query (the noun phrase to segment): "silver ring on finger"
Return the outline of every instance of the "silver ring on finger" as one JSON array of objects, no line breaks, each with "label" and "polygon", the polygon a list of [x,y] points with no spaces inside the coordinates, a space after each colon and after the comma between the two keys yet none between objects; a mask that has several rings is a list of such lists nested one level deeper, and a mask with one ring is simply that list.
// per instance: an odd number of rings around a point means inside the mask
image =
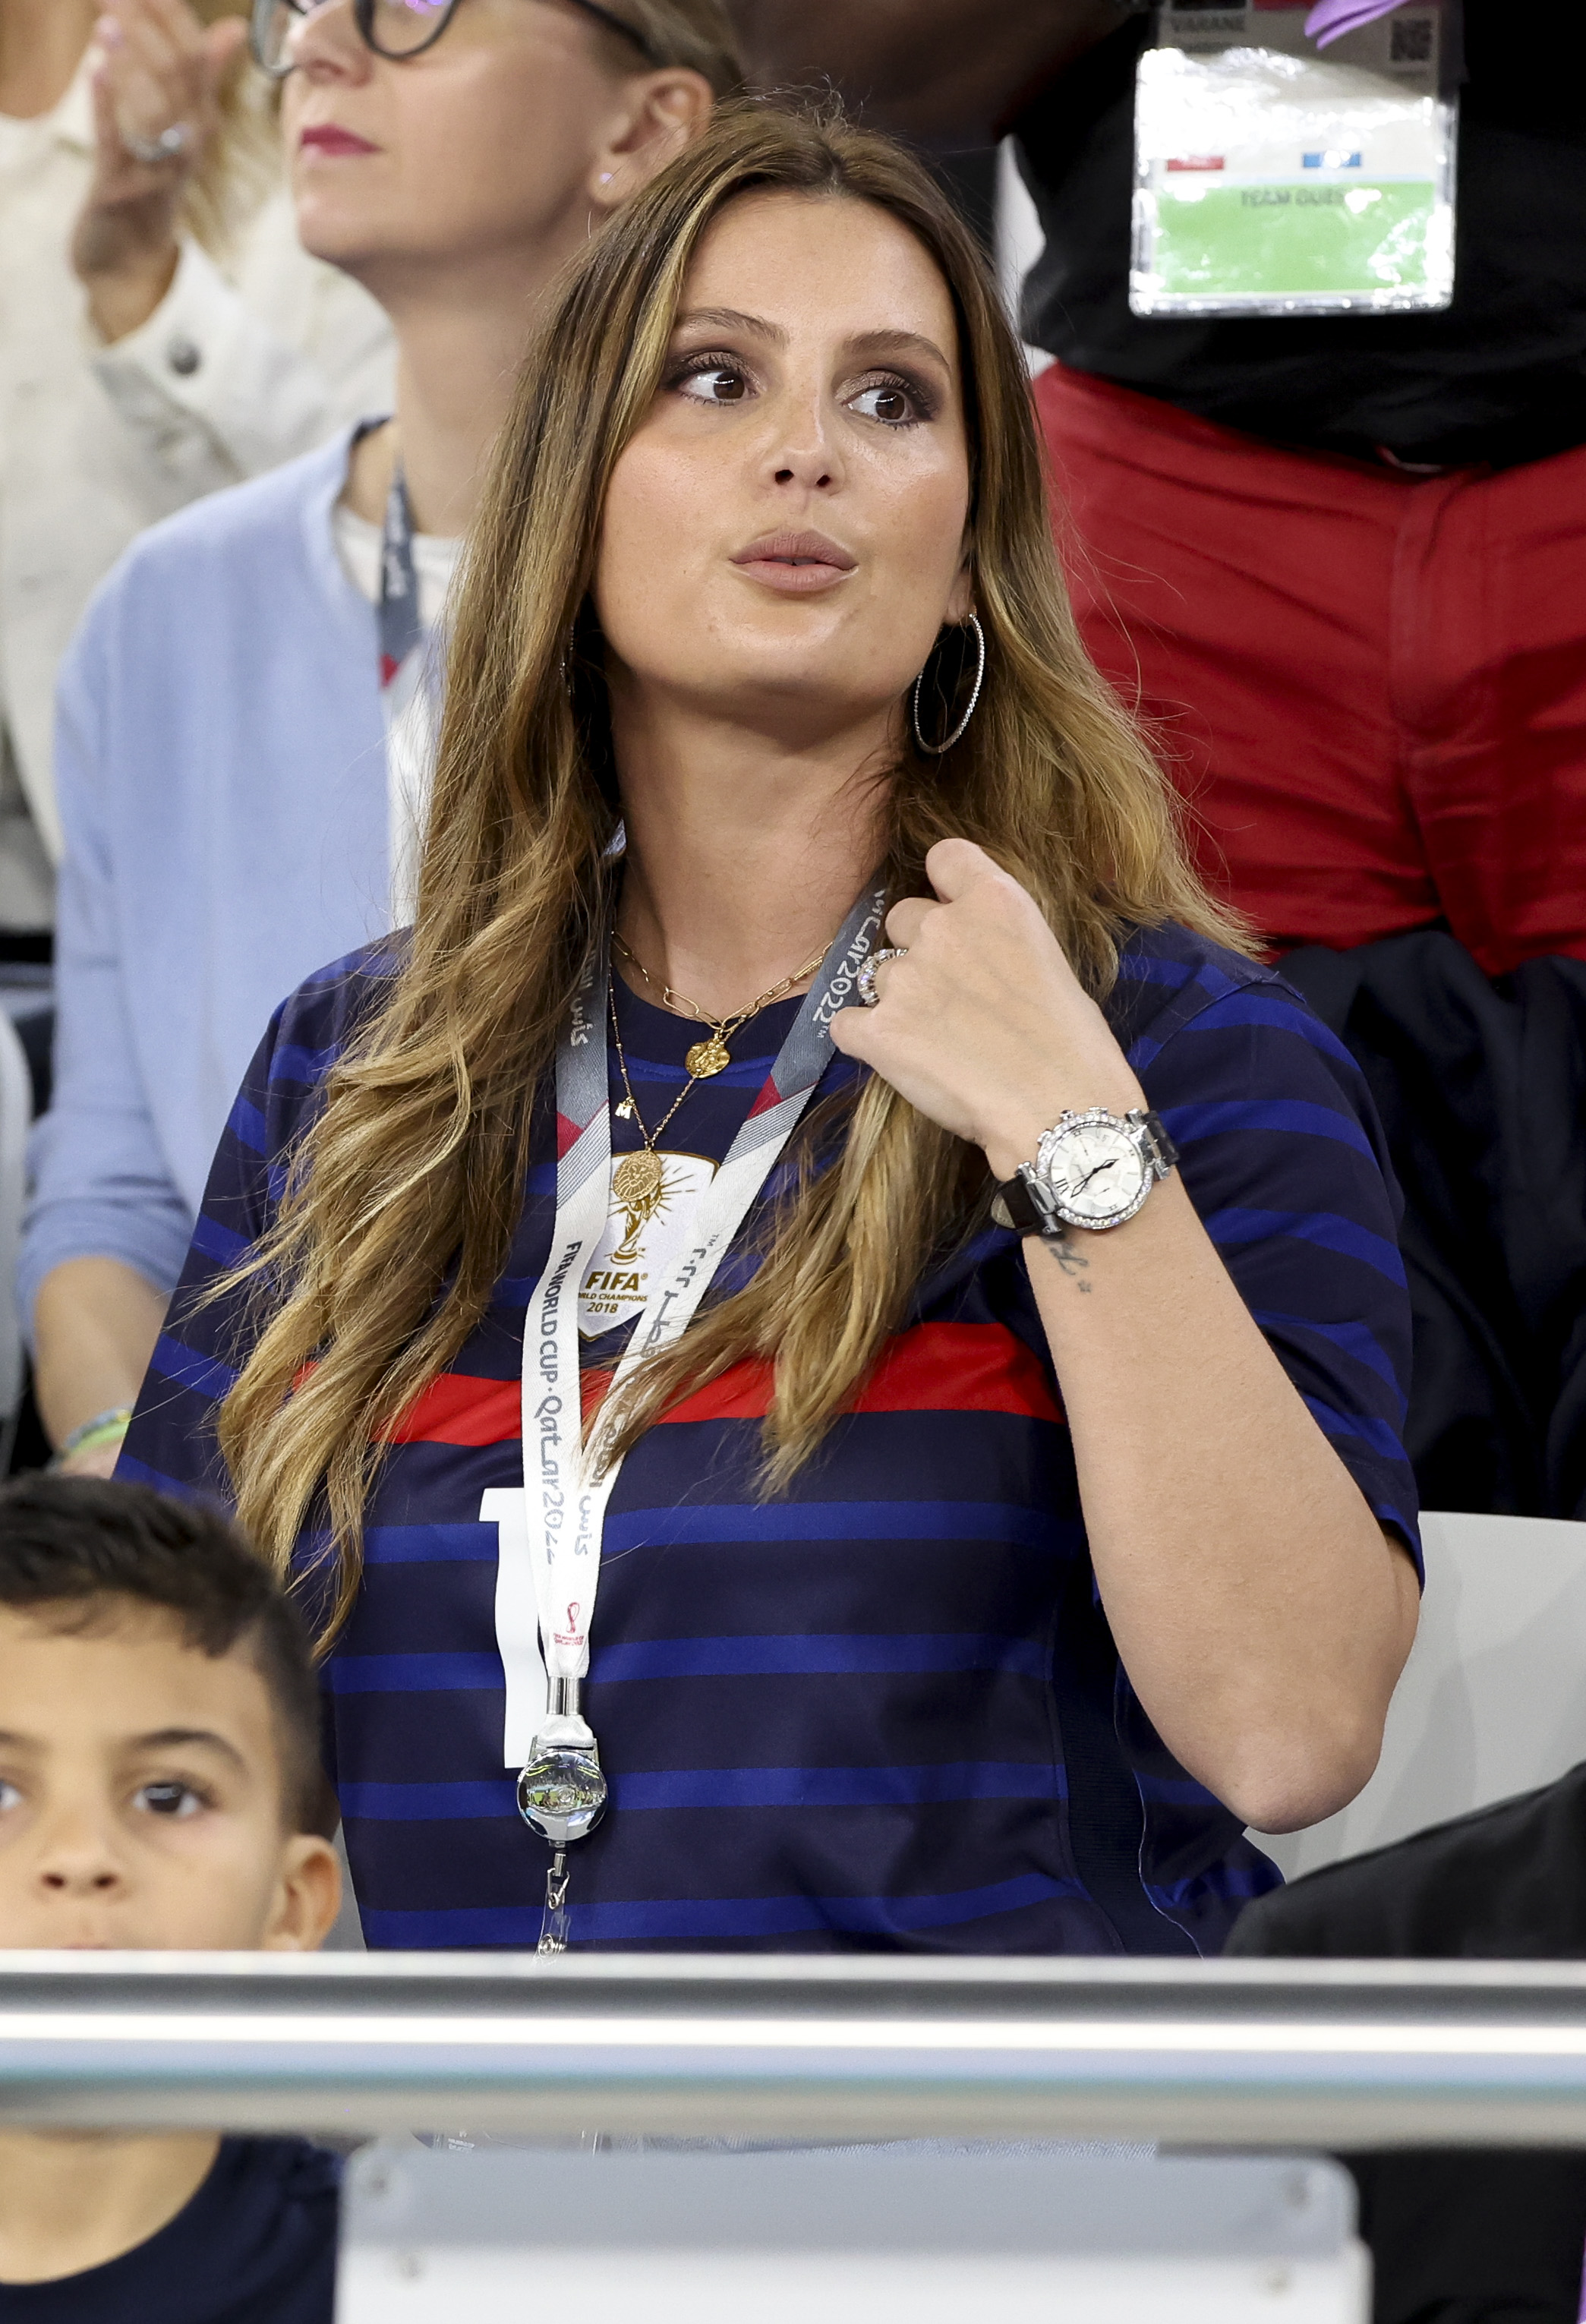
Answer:
[{"label": "silver ring on finger", "polygon": [[875,988],[875,975],[880,967],[887,963],[907,957],[908,947],[883,947],[871,954],[861,966],[856,978],[856,987],[861,1001],[866,1008],[877,1006],[881,996]]},{"label": "silver ring on finger", "polygon": [[188,151],[193,140],[193,130],[189,124],[179,121],[172,124],[153,138],[146,138],[124,131],[122,141],[125,149],[134,159],[144,166],[152,167],[179,158]]}]

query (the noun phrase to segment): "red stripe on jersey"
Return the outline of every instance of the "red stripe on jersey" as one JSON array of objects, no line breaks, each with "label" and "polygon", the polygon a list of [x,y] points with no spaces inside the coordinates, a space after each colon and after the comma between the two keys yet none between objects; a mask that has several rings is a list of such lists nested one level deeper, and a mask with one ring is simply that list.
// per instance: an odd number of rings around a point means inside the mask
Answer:
[{"label": "red stripe on jersey", "polygon": [[[1063,1414],[1037,1357],[1010,1331],[1002,1325],[936,1323],[919,1324],[889,1341],[870,1378],[850,1409],[862,1413],[920,1410],[1000,1411],[1062,1423]],[[662,1416],[668,1422],[763,1418],[770,1407],[773,1368],[758,1358],[734,1365],[717,1380],[687,1397]]]},{"label": "red stripe on jersey", "polygon": [[521,1383],[516,1379],[504,1380],[443,1373],[429,1384],[385,1434],[393,1443],[436,1443],[475,1447],[518,1439],[521,1433]]},{"label": "red stripe on jersey", "polygon": [[[865,1386],[850,1409],[862,1413],[925,1410],[1002,1412],[1061,1423],[1064,1416],[1037,1355],[1014,1333],[1002,1325],[936,1323],[917,1325],[890,1341]],[[393,1443],[425,1442],[475,1446],[515,1440],[520,1434],[519,1383],[446,1374],[430,1383],[388,1434]],[[757,1359],[742,1361],[661,1416],[665,1423],[763,1418],[770,1407],[773,1379],[771,1364]],[[580,1383],[586,1421],[611,1385],[610,1370],[584,1373]]]},{"label": "red stripe on jersey", "polygon": [[578,1125],[570,1119],[558,1111],[556,1117],[557,1144],[558,1162],[576,1142],[580,1133]]}]

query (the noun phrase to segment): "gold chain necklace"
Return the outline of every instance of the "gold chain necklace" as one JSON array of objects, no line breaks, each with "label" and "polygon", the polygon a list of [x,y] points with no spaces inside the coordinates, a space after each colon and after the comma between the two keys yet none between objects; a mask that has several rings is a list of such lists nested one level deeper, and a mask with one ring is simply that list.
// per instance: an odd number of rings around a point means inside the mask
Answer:
[{"label": "gold chain necklace", "polygon": [[743,1010],[719,1019],[667,985],[658,986],[623,939],[613,934],[613,941],[653,991],[659,991],[666,1004],[676,1011],[678,1004],[713,1028],[709,1039],[693,1045],[684,1057],[688,1079],[653,1131],[646,1127],[634,1099],[618,1020],[613,984],[608,984],[608,1006],[625,1096],[616,1113],[637,1123],[642,1150],[622,1157],[613,1172],[611,1187],[618,1204],[630,1213],[630,1234],[661,1206],[664,1186],[664,1166],[655,1146],[696,1082],[721,1073],[732,1062],[726,1044],[754,1015],[784,995],[818,966],[830,945]]},{"label": "gold chain necklace", "polygon": [[676,1013],[690,1015],[711,1027],[710,1038],[692,1046],[684,1059],[691,1081],[716,1076],[731,1063],[727,1043],[755,1014],[784,996],[817,968],[830,945],[823,945],[807,962],[757,998],[748,1007],[720,1018],[665,983],[657,984],[622,937],[614,934],[613,940],[652,991],[659,992],[663,1005]]}]

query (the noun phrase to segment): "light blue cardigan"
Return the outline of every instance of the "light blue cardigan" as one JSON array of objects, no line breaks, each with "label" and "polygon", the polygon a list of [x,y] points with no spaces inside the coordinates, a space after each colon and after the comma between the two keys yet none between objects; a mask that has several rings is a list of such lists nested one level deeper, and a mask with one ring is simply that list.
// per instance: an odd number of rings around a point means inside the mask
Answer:
[{"label": "light blue cardigan", "polygon": [[345,478],[350,438],[346,435],[262,478],[204,499],[140,537],[98,589],[62,667],[58,704],[57,775],[67,853],[60,882],[57,947],[58,1023],[53,1109],[35,1130],[19,1280],[26,1315],[48,1271],[74,1256],[120,1259],[163,1290],[178,1280],[216,1145],[251,1056],[275,1006],[309,973],[383,931],[389,924],[388,797],[374,613],[345,575],[333,543],[332,512]]}]

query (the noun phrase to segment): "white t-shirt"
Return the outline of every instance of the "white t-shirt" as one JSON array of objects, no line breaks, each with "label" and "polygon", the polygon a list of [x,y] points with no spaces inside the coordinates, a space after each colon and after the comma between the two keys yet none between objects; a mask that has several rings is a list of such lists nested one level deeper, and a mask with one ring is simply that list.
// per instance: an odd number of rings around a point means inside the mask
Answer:
[{"label": "white t-shirt", "polygon": [[[383,530],[339,503],[333,513],[333,530],[338,556],[350,582],[370,604],[378,603]],[[463,546],[460,540],[415,533],[411,544],[419,591],[420,624],[429,631],[440,617]]]},{"label": "white t-shirt", "polygon": [[[397,681],[405,690],[399,704],[387,697],[387,760],[392,917],[393,927],[411,919],[433,773],[438,706],[432,686],[418,676],[415,682]],[[371,604],[378,603],[383,530],[339,503],[333,512],[333,533],[339,559],[353,585]],[[442,616],[461,550],[460,540],[415,533],[411,540],[421,627],[430,634]]]}]

